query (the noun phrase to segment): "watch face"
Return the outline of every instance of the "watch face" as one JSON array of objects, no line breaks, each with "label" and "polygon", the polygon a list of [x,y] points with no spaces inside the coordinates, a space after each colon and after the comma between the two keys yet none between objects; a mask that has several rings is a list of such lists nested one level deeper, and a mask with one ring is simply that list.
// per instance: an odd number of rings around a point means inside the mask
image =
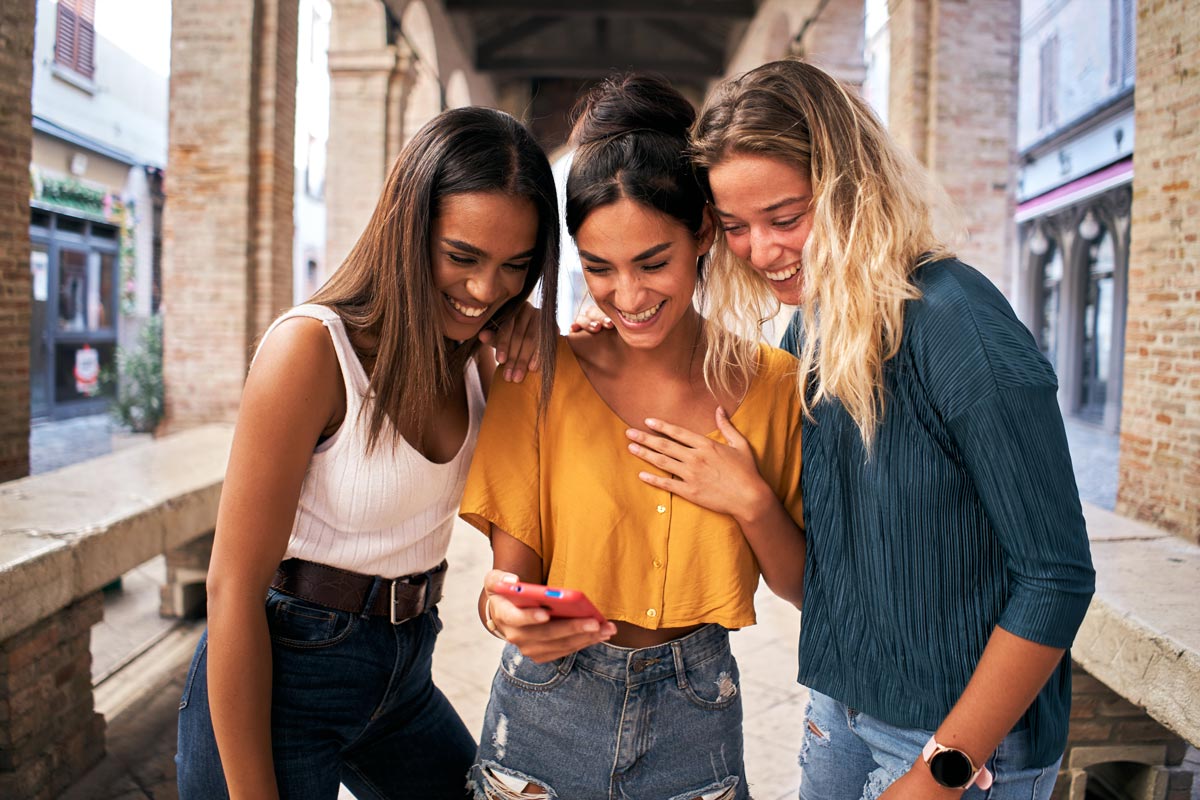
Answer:
[{"label": "watch face", "polygon": [[953,788],[963,788],[972,776],[972,768],[969,758],[963,753],[956,750],[945,750],[936,754],[929,762],[929,767],[933,777],[941,785]]}]

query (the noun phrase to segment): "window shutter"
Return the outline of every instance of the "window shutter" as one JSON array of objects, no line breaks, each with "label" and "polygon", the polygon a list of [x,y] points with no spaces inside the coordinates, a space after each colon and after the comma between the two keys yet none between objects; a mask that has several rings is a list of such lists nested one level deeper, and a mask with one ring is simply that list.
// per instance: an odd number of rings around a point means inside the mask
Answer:
[{"label": "window shutter", "polygon": [[77,72],[85,77],[93,78],[95,69],[95,0],[59,0],[57,8],[55,58],[56,62]]},{"label": "window shutter", "polygon": [[55,61],[61,65],[73,68],[76,60],[76,37],[77,19],[73,1],[63,0],[57,4],[55,53]]}]

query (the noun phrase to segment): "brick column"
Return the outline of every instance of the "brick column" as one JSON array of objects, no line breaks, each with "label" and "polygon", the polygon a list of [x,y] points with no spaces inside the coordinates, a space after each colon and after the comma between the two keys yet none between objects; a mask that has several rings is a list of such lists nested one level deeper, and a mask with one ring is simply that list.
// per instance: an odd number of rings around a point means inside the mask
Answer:
[{"label": "brick column", "polygon": [[0,482],[26,476],[29,469],[31,279],[29,265],[30,251],[29,228],[30,166],[32,137],[31,93],[36,0],[10,0],[0,5],[0,108],[5,109],[0,116]]},{"label": "brick column", "polygon": [[169,163],[165,186],[163,284],[165,316],[164,347],[167,427],[174,429],[234,418],[253,343],[277,313],[292,304],[293,161],[298,0],[195,0],[176,4],[172,17],[172,71],[170,84]]},{"label": "brick column", "polygon": [[1200,211],[1200,108],[1196,103],[1196,75],[1200,68],[1200,26],[1181,23],[1200,15],[1200,0],[1164,0],[1138,4],[1135,106],[1137,138],[1133,189],[1117,512],[1146,521],[1200,543],[1200,255],[1196,224]]},{"label": "brick column", "polygon": [[393,107],[399,97],[397,86],[401,75],[396,46],[388,44],[388,21],[383,4],[378,0],[340,0],[333,4],[328,62],[330,73],[330,127],[327,147],[326,196],[327,217],[326,262],[331,272],[338,267],[360,235],[376,203],[391,161],[398,151],[388,144],[398,142],[399,110]]},{"label": "brick column", "polygon": [[979,269],[1009,296],[1013,295],[1015,270],[1014,195],[1020,0],[889,0],[891,51],[889,105],[889,127],[898,140],[907,146],[942,185],[963,214],[969,240],[957,249],[962,259]]},{"label": "brick column", "polygon": [[91,676],[90,627],[103,618],[102,594],[97,591],[0,643],[0,797],[51,800],[104,757],[104,718],[94,711]]},{"label": "brick column", "polygon": [[1072,710],[1067,745],[1052,800],[1084,800],[1088,782],[1120,782],[1129,797],[1141,799],[1191,800],[1192,772],[1180,766],[1188,744],[1147,715],[1144,709],[1130,703],[1074,663],[1072,677]]}]

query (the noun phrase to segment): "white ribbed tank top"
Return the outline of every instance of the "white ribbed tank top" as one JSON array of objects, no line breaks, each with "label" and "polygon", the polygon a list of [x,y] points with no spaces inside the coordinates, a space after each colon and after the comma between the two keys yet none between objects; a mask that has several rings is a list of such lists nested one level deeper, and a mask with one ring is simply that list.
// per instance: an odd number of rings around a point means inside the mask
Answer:
[{"label": "white ribbed tank top", "polygon": [[298,507],[285,558],[300,558],[363,574],[391,578],[423,572],[437,566],[446,555],[455,514],[462,497],[471,457],[476,445],[484,400],[475,360],[467,366],[466,386],[470,424],[463,444],[454,459],[441,465],[428,460],[402,437],[391,447],[392,426],[386,422],[373,453],[366,455],[369,413],[359,414],[365,403],[370,403],[367,375],[354,351],[340,316],[325,306],[309,304],[295,307],[273,322],[263,340],[284,320],[302,316],[321,320],[332,337],[346,390],[346,415],[338,431],[314,450],[302,485]]}]

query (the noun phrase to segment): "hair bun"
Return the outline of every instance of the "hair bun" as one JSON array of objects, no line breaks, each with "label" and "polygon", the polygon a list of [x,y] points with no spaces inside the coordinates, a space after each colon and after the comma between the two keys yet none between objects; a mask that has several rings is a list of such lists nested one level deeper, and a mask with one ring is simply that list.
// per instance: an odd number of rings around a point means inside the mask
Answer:
[{"label": "hair bun", "polygon": [[572,113],[574,120],[570,140],[571,144],[579,146],[637,131],[654,132],[685,141],[696,116],[694,107],[665,79],[650,75],[627,74],[609,78],[594,87],[577,102]]}]

